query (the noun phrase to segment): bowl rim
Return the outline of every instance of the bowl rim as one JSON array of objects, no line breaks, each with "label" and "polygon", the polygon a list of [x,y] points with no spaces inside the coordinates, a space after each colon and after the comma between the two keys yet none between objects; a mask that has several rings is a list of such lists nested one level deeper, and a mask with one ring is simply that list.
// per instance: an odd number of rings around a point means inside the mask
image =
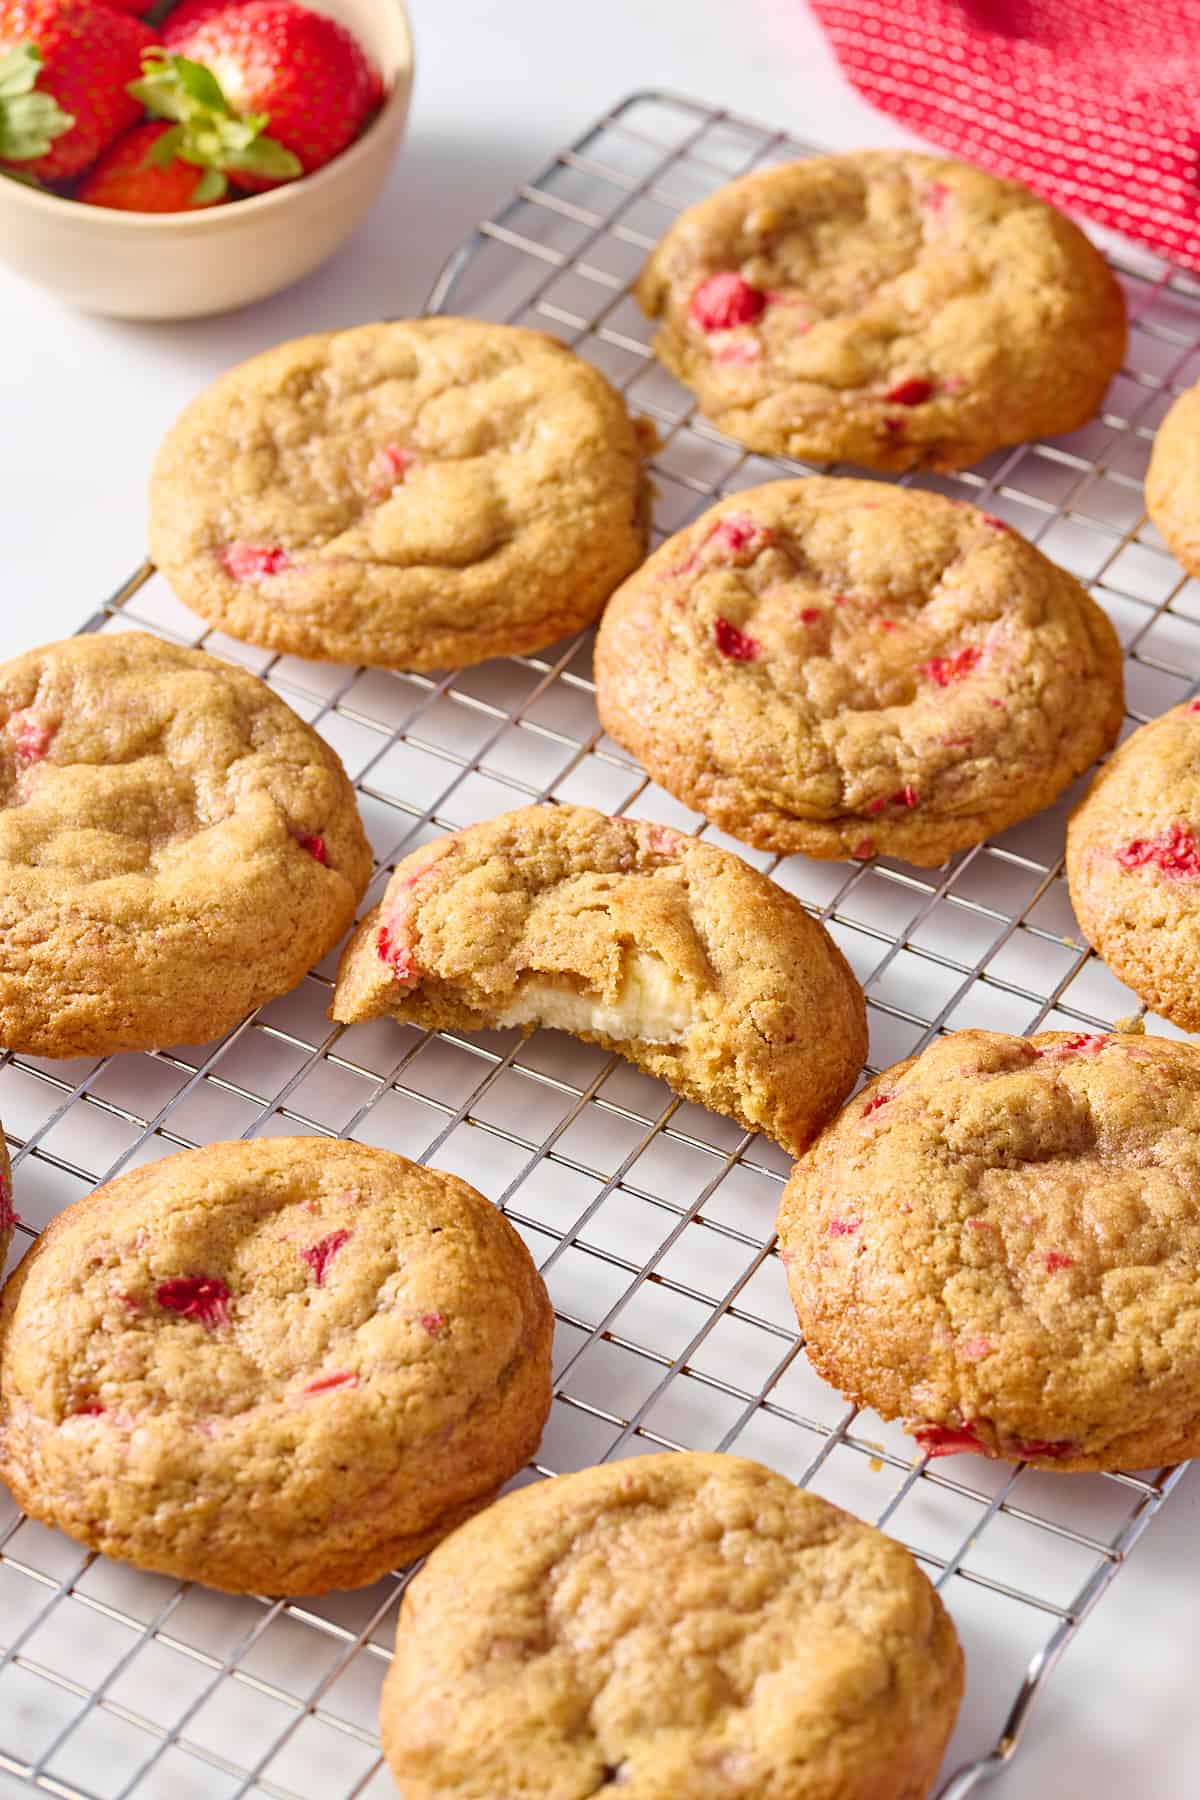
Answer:
[{"label": "bowl rim", "polygon": [[370,153],[374,140],[397,113],[402,117],[410,103],[414,72],[414,39],[406,0],[388,0],[399,25],[401,61],[387,95],[361,136],[320,169],[272,190],[244,197],[233,209],[221,206],[170,213],[141,213],[94,206],[0,175],[0,193],[37,212],[62,217],[69,208],[85,231],[98,227],[110,232],[115,228],[144,232],[167,229],[198,234],[226,229],[238,218],[262,215],[265,210],[293,204],[298,195],[313,195],[339,178],[341,172]]}]

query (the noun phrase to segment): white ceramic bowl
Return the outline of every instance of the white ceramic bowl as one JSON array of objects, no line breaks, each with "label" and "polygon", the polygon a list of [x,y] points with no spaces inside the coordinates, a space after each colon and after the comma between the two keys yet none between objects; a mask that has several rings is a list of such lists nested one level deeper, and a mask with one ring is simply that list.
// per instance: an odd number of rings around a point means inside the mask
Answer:
[{"label": "white ceramic bowl", "polygon": [[384,182],[404,131],[412,88],[413,48],[404,0],[304,0],[351,28],[381,71],[387,88],[386,101],[361,138],[321,170],[270,192],[209,210],[168,215],[136,214],[85,205],[0,177],[0,260],[20,274],[82,309],[124,318],[161,320],[203,316],[236,308],[284,288],[324,261],[358,225]]}]

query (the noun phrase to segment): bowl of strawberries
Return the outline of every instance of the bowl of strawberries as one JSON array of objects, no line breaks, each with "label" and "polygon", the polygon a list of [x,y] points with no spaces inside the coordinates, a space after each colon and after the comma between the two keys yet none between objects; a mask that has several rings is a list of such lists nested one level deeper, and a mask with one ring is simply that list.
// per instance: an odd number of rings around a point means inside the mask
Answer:
[{"label": "bowl of strawberries", "polygon": [[185,318],[231,310],[285,287],[324,261],[358,225],[382,186],[400,145],[412,90],[413,49],[403,0],[60,0],[0,0],[0,261],[83,309],[136,320]]}]

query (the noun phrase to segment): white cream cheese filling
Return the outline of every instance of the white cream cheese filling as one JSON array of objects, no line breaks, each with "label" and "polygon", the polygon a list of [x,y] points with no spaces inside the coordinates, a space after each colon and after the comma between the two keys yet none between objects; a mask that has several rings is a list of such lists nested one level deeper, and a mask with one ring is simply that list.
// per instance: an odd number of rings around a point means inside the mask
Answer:
[{"label": "white cream cheese filling", "polygon": [[615,1001],[608,1003],[592,992],[564,984],[550,976],[533,975],[523,978],[511,1004],[496,1017],[500,1026],[539,1025],[572,1033],[589,1032],[616,1040],[633,1040],[662,1045],[682,1043],[695,1022],[688,988],[660,957],[633,949],[627,953],[623,981]]}]

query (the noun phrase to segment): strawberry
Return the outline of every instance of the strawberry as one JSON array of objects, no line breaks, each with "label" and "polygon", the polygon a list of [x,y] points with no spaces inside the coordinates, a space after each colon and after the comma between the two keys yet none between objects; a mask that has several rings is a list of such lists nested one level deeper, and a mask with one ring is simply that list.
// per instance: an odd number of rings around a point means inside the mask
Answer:
[{"label": "strawberry", "polygon": [[180,159],[168,147],[164,153],[157,148],[173,128],[165,122],[149,122],[127,131],[108,149],[75,190],[74,199],[92,205],[137,212],[177,212],[219,203],[228,185],[220,174]]},{"label": "strawberry", "polygon": [[[51,183],[81,172],[139,116],[139,105],[126,86],[138,73],[141,51],[154,42],[154,33],[138,19],[89,0],[0,0],[0,161],[8,172]],[[39,121],[30,126],[30,103],[36,105]]]},{"label": "strawberry", "polygon": [[160,28],[160,40],[168,49],[175,49],[181,46],[186,38],[194,29],[211,16],[247,3],[247,0],[181,0],[171,9]]},{"label": "strawberry", "polygon": [[[320,168],[353,142],[382,96],[382,82],[354,37],[335,20],[289,0],[245,0],[208,14],[171,42],[175,54],[210,70],[236,116],[261,116],[269,122],[272,137],[295,155],[304,174]],[[153,84],[140,84],[139,95],[152,111],[173,117],[170,76],[160,76]],[[272,171],[230,167],[230,176],[238,187],[254,189],[272,185],[277,178]]]},{"label": "strawberry", "polygon": [[203,193],[206,200],[223,199],[232,176],[243,186],[265,185],[299,176],[303,171],[299,158],[273,138],[263,135],[268,115],[260,113],[234,114],[211,70],[182,56],[154,51],[146,55],[142,78],[130,84],[130,93],[154,112],[174,122],[153,147],[154,161],[164,166],[175,157],[209,172]]}]

